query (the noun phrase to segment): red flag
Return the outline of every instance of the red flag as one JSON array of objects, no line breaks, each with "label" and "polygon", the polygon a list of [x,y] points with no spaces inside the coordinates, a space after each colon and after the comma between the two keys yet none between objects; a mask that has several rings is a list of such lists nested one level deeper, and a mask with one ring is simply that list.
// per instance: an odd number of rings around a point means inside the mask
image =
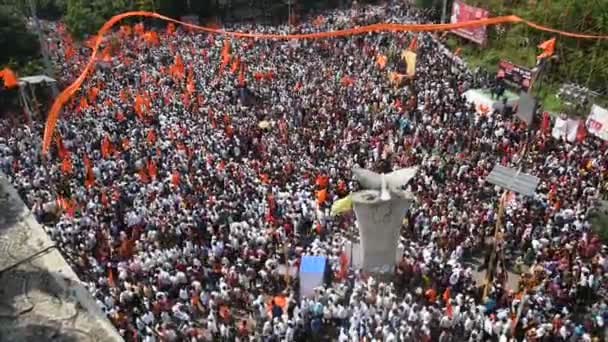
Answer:
[{"label": "red flag", "polygon": [[543,50],[540,55],[537,56],[537,59],[540,59],[550,57],[554,54],[556,40],[556,36],[552,38],[539,44],[538,47],[539,48]]},{"label": "red flag", "polygon": [[325,189],[321,189],[323,190],[316,191],[317,204],[319,205],[324,203],[326,201],[327,197],[327,190]]},{"label": "red flag", "polygon": [[409,50],[413,51],[417,49],[417,38],[415,35],[414,37],[410,43],[408,47],[408,51]]},{"label": "red flag", "polygon": [[344,86],[351,86],[353,84],[353,80],[350,76],[346,75],[341,78],[341,84]]},{"label": "red flag", "polygon": [[6,67],[4,69],[0,71],[0,78],[4,78],[4,87],[8,89],[10,88],[17,87],[19,83],[18,82],[17,78],[14,73],[10,68]]},{"label": "red flag", "polygon": [[586,129],[584,120],[579,120],[579,124],[577,130],[576,137],[576,141],[580,143],[584,141],[587,135],[587,131]]},{"label": "red flag", "polygon": [[157,167],[154,161],[153,160],[149,160],[147,167],[148,169],[148,173],[152,179],[156,179],[157,173]]},{"label": "red flag", "polygon": [[447,314],[449,318],[452,318],[453,313],[453,309],[451,304],[451,300],[448,300],[446,310]]},{"label": "red flag", "polygon": [[72,171],[72,164],[69,156],[68,156],[62,160],[61,166],[61,170],[63,173],[64,174],[70,174]]},{"label": "red flag", "polygon": [[549,113],[545,111],[546,112],[543,112],[542,116],[541,131],[543,135],[546,135],[549,129],[550,121],[550,117]]},{"label": "red flag", "polygon": [[153,129],[152,129],[148,132],[146,139],[149,144],[154,144],[156,139],[155,133]]},{"label": "red flag", "polygon": [[111,144],[109,139],[107,135],[102,139],[101,146],[101,153],[103,158],[108,158],[111,152]]},{"label": "red flag", "polygon": [[178,186],[180,181],[180,173],[176,170],[174,170],[171,177],[171,181],[174,186]]},{"label": "red flag", "polygon": [[100,203],[106,208],[109,203],[109,201],[105,192],[102,192],[100,195]]}]

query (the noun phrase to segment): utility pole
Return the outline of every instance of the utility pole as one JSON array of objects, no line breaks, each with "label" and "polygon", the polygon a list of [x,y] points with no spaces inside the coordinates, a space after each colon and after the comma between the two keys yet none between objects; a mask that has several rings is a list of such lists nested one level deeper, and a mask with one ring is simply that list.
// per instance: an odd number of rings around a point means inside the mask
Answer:
[{"label": "utility pole", "polygon": [[[38,18],[36,13],[36,9],[35,0],[27,0],[30,8],[31,15],[33,19],[35,28],[38,38],[45,66],[46,72],[50,77],[55,78],[52,65],[48,54],[47,45],[44,40],[41,30],[41,26]],[[52,94],[54,98],[58,95],[58,89],[55,81],[51,85]]]}]

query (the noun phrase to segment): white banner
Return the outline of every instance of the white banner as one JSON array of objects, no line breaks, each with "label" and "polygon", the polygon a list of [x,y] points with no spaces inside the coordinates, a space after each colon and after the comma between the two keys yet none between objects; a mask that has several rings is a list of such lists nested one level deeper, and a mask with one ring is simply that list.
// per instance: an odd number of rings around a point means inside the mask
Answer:
[{"label": "white banner", "polygon": [[580,120],[576,119],[566,119],[559,117],[557,117],[552,132],[552,136],[556,139],[563,139],[569,142],[573,142],[576,140],[576,136],[579,124],[580,124]]},{"label": "white banner", "polygon": [[608,110],[597,105],[593,105],[589,116],[586,123],[587,130],[591,133],[595,135],[603,140],[608,140]]}]

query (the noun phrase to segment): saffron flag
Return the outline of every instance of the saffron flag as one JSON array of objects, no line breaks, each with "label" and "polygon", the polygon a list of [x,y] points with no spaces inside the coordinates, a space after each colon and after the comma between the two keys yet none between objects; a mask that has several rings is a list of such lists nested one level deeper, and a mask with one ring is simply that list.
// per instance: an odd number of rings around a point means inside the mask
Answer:
[{"label": "saffron flag", "polygon": [[94,182],[94,177],[90,160],[87,155],[84,155],[83,159],[83,163],[85,167],[85,186],[88,188],[92,186]]},{"label": "saffron flag", "polygon": [[107,135],[102,139],[101,146],[101,153],[103,158],[107,158],[110,155],[111,151],[111,145],[108,137]]},{"label": "saffron flag", "polygon": [[60,159],[64,159],[68,157],[69,156],[69,152],[65,146],[64,145],[61,137],[59,133],[57,133],[56,138],[56,143],[58,152],[58,156]]},{"label": "saffron flag", "polygon": [[379,67],[380,69],[384,69],[386,65],[387,61],[387,57],[385,55],[381,54],[380,54],[376,56],[376,63]]},{"label": "saffron flag", "polygon": [[62,160],[61,167],[61,169],[62,173],[66,175],[71,173],[72,171],[72,163],[69,156]]},{"label": "saffron flag", "polygon": [[326,201],[327,197],[327,190],[325,189],[321,189],[323,190],[316,191],[316,197],[318,206],[319,205],[323,204]]},{"label": "saffron flag", "polygon": [[174,170],[171,177],[171,181],[173,185],[177,187],[179,185],[180,179],[180,173],[176,170]]},{"label": "saffron flag", "polygon": [[556,39],[555,37],[552,38],[539,44],[538,47],[539,48],[543,50],[540,55],[537,56],[537,59],[547,58],[552,56],[554,54]]},{"label": "saffron flag", "polygon": [[4,87],[8,89],[13,88],[18,86],[18,81],[14,73],[10,68],[6,67],[4,69],[0,71],[0,78],[3,78],[4,82]]},{"label": "saffron flag", "polygon": [[230,68],[230,71],[233,73],[239,70],[240,59],[238,56],[234,58]]}]

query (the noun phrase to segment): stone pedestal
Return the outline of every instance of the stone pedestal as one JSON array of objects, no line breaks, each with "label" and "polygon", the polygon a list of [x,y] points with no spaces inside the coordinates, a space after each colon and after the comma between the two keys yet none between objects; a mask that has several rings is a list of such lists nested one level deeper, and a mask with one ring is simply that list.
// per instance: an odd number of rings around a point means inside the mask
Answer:
[{"label": "stone pedestal", "polygon": [[412,195],[404,191],[391,192],[388,200],[381,199],[381,190],[363,190],[353,194],[353,204],[360,236],[361,267],[364,271],[374,273],[392,273],[396,262],[396,257],[402,223],[407,211],[414,200]]}]

